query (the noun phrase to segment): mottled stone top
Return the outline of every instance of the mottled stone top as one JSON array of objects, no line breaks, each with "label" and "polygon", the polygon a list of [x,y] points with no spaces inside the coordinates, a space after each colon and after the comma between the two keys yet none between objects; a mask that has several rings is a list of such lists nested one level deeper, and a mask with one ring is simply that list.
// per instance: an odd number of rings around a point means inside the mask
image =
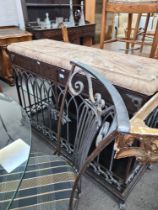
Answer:
[{"label": "mottled stone top", "polygon": [[114,84],[128,89],[142,93],[146,95],[152,95],[158,91],[158,60],[142,57],[104,50],[83,46],[67,43],[52,40],[45,39],[41,40],[37,40],[17,43],[12,44],[8,46],[8,50],[24,56],[25,56],[41,61],[64,68],[70,70],[71,68],[70,61],[78,61],[86,64],[96,69]]},{"label": "mottled stone top", "polygon": [[21,30],[15,27],[9,27],[7,28],[0,28],[0,39],[12,38],[15,37],[28,36],[32,36],[32,34],[28,32]]}]

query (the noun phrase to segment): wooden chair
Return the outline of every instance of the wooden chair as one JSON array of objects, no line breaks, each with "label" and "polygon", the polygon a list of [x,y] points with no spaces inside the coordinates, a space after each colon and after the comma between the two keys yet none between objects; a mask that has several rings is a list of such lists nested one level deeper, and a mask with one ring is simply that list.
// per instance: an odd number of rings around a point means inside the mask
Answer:
[{"label": "wooden chair", "polygon": [[151,52],[150,57],[154,58],[155,56],[157,59],[158,55],[157,49],[158,47],[158,23],[157,21],[156,32],[155,33],[153,42]]},{"label": "wooden chair", "polygon": [[158,59],[158,48],[156,52],[155,58]]},{"label": "wooden chair", "polygon": [[[114,138],[120,133],[125,133],[129,131],[129,122],[127,110],[121,97],[115,87],[93,69],[86,65],[80,63],[72,62],[72,68],[67,81],[65,89],[61,88],[56,88],[56,93],[58,93],[58,99],[56,97],[57,107],[54,113],[51,108],[51,116],[56,113],[56,117],[58,120],[56,146],[56,155],[50,155],[39,153],[31,153],[26,171],[16,196],[9,209],[21,209],[25,208],[36,209],[39,205],[41,209],[73,210],[78,198],[77,194],[81,192],[81,177],[89,165]],[[93,82],[94,79],[99,81],[102,88],[102,90],[107,92],[111,101],[111,103],[107,102],[107,98],[102,98],[102,95],[96,91]],[[67,158],[70,159],[68,154],[72,153],[71,160],[73,166],[61,156],[61,147],[65,147],[68,151]],[[73,139],[68,138],[67,126],[72,126],[74,133]],[[32,87],[36,89],[35,93],[38,94],[36,87],[37,83],[34,85],[33,78],[29,76]],[[10,186],[16,182],[16,173],[15,176],[10,178]],[[43,86],[43,83],[40,83],[40,91],[44,90],[45,95],[47,86]],[[51,98],[53,104],[53,98],[54,96],[52,90],[48,90],[48,94],[52,93]],[[35,115],[36,107],[32,108],[32,114]],[[50,105],[51,101],[47,101],[49,106],[54,107]],[[42,93],[35,98],[37,99],[42,95]],[[40,111],[40,107],[38,107],[38,114]],[[5,197],[3,202],[7,202]],[[25,73],[25,78],[28,76]],[[56,120],[54,120],[56,125],[57,124]]]},{"label": "wooden chair", "polygon": [[[100,40],[100,48],[103,49],[104,47],[104,43],[106,43],[105,32],[106,29],[107,15],[108,12],[119,13],[128,13],[128,23],[126,36],[124,40],[122,40],[126,42],[126,50],[130,49],[129,48],[129,44],[131,43],[135,44],[134,43],[142,44],[140,42],[136,42],[135,38],[136,38],[138,24],[140,20],[140,14],[144,13],[148,13],[148,14],[156,12],[158,12],[158,1],[156,0],[151,1],[147,0],[130,1],[124,0],[103,0],[102,13],[101,33]],[[132,22],[133,13],[137,13],[139,14],[137,23],[136,28],[133,39],[131,38]],[[155,43],[154,41],[152,47],[150,54],[150,58],[151,56],[153,58],[155,54],[155,44],[157,44],[156,40]],[[147,28],[147,24],[148,20],[147,20],[145,28],[145,31]],[[157,31],[156,29],[155,38],[156,39],[156,37]],[[111,41],[117,41],[117,39],[113,40]],[[149,20],[149,15],[148,18]]]},{"label": "wooden chair", "polygon": [[[156,50],[158,46],[158,22],[157,20],[155,32],[146,30],[148,29],[148,26],[150,17],[150,13],[148,13],[146,17],[146,19],[144,29],[142,33],[139,35],[142,35],[142,40],[141,38],[140,43],[138,42],[140,45],[140,52],[142,52],[145,41],[146,36],[152,38],[153,38],[153,42],[151,44],[150,43],[146,43],[146,44],[150,44],[151,46],[152,46],[151,49],[150,57],[154,58],[158,57],[155,55],[157,54]],[[135,31],[133,39],[134,40],[136,41],[136,34],[138,30],[138,27],[137,28],[136,26]],[[137,22],[139,23],[136,25],[139,26],[141,16],[143,15],[139,14]],[[135,45],[134,41],[131,46],[132,47],[134,47],[134,43]]]},{"label": "wooden chair", "polygon": [[61,25],[62,37],[64,42],[69,42],[69,39],[67,27],[62,23]]},{"label": "wooden chair", "polygon": [[2,86],[0,84],[0,92],[3,92]]}]

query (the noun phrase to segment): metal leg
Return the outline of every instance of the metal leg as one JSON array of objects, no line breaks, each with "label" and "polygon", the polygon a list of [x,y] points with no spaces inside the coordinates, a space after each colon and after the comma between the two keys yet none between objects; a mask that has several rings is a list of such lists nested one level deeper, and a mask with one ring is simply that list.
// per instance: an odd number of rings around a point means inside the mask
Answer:
[{"label": "metal leg", "polygon": [[152,170],[153,169],[153,165],[151,163],[149,164],[148,164],[147,168],[148,170]]},{"label": "metal leg", "polygon": [[119,204],[119,209],[121,210],[125,210],[126,206],[125,202],[123,201],[122,200]]}]

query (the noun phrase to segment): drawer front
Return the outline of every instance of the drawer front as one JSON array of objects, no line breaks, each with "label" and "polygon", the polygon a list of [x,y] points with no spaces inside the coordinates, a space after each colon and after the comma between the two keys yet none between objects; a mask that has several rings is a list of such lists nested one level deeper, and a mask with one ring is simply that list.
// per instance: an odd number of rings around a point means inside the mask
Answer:
[{"label": "drawer front", "polygon": [[19,55],[11,53],[11,57],[12,63],[20,67],[22,71],[30,71],[34,73],[39,75],[41,77],[51,80],[55,82],[57,82],[57,78],[58,72],[60,68],[46,63],[42,62],[38,60],[32,59],[28,57],[26,57]]},{"label": "drawer front", "polygon": [[55,31],[50,30],[44,31],[33,31],[35,30],[32,31],[34,39],[40,39],[45,38],[49,39],[62,40],[62,34],[60,29],[60,31],[58,30],[53,30]]},{"label": "drawer front", "polygon": [[60,70],[58,72],[58,82],[60,85],[65,86],[68,79],[68,76],[70,71],[65,69],[60,68]]}]

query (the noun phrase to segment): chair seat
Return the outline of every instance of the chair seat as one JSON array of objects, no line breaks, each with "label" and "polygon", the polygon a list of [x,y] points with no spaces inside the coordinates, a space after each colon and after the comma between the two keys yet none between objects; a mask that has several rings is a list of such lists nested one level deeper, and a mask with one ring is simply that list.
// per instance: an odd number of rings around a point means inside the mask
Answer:
[{"label": "chair seat", "polygon": [[[29,160],[27,168],[19,189],[14,200],[11,205],[10,209],[17,209],[21,210],[25,209],[32,210],[36,209],[59,210],[67,210],[71,193],[72,188],[75,178],[75,174],[73,168],[61,157],[53,155],[44,155],[40,153],[32,153]],[[11,182],[16,182],[16,174],[12,178]]]}]

